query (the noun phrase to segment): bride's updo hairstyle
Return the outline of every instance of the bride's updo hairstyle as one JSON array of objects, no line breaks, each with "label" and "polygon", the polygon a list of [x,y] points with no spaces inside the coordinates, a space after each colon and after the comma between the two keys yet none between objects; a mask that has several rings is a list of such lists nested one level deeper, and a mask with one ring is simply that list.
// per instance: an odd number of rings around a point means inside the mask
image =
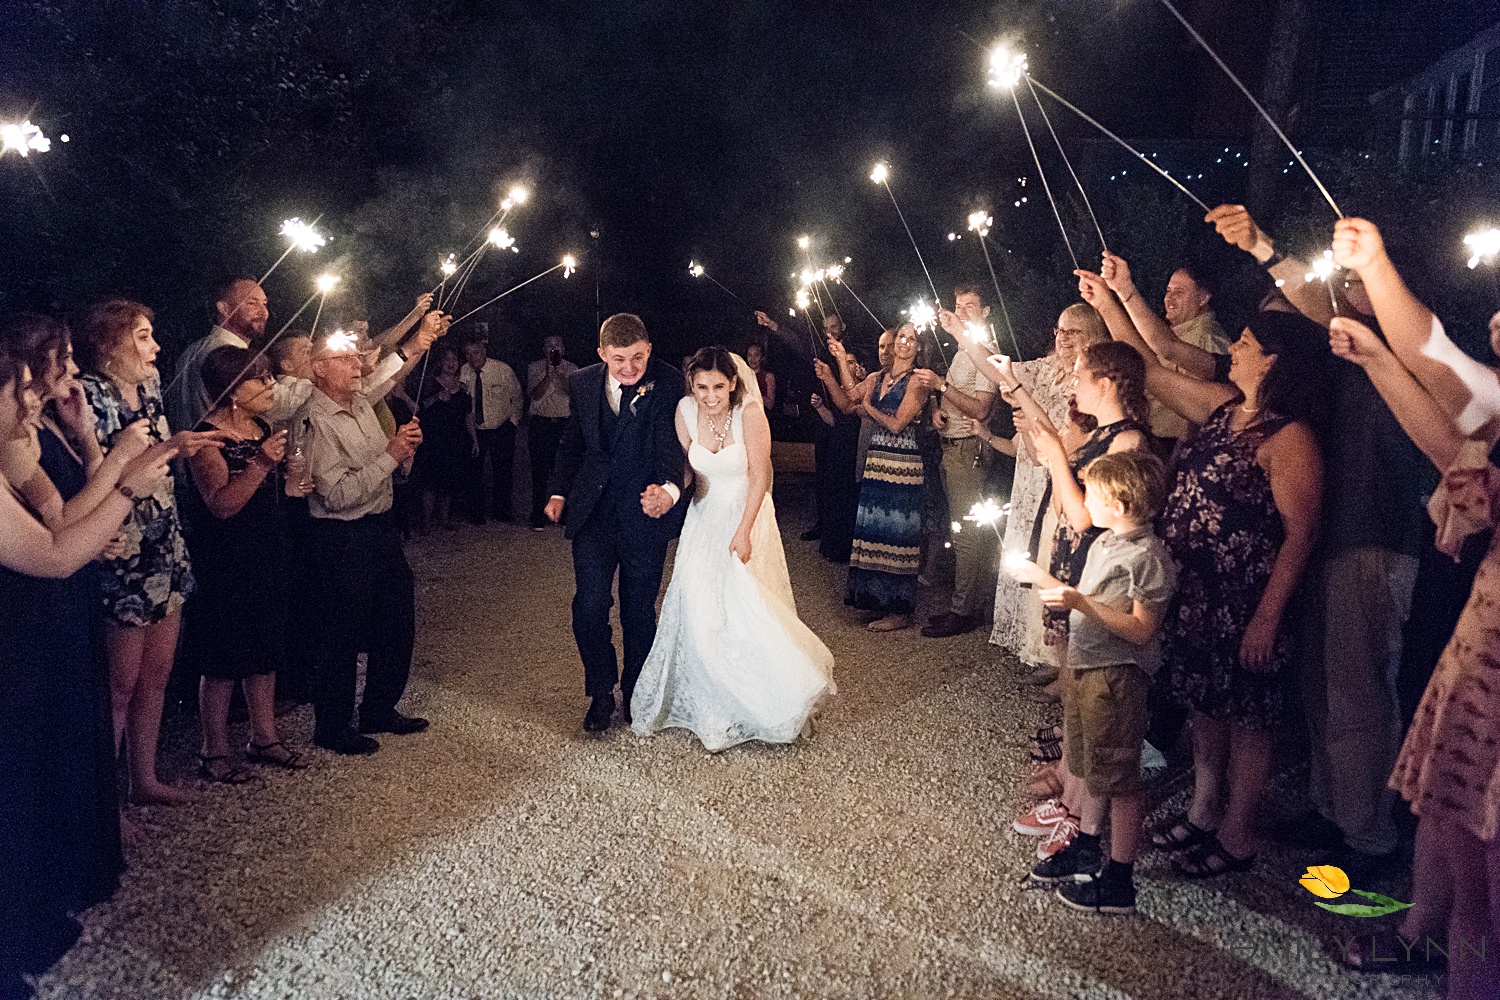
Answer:
[{"label": "bride's updo hairstyle", "polygon": [[698,372],[714,371],[723,375],[735,385],[730,395],[730,409],[737,407],[744,398],[745,387],[740,379],[736,364],[729,350],[721,346],[712,346],[699,349],[691,358],[688,365],[686,375],[689,393],[691,393],[693,380]]}]

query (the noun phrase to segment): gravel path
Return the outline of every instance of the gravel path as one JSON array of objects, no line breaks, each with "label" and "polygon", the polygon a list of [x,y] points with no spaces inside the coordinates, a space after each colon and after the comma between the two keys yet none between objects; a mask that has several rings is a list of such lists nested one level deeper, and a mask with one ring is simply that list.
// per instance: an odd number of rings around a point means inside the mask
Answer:
[{"label": "gravel path", "polygon": [[[1369,929],[1315,909],[1296,880],[1311,858],[1267,851],[1255,874],[1204,886],[1179,879],[1151,856],[1139,866],[1140,916],[1090,919],[1023,885],[1033,843],[1009,832],[1027,759],[1022,735],[1041,721],[1040,709],[1017,698],[1010,671],[981,635],[926,641],[913,630],[876,638],[842,614],[842,570],[819,562],[812,544],[789,541],[788,556],[803,616],[835,651],[840,697],[811,741],[793,748],[743,747],[712,757],[685,733],[640,740],[621,728],[594,739],[582,733],[582,673],[567,624],[572,572],[562,533],[493,525],[425,539],[408,547],[419,583],[419,660],[404,708],[434,720],[427,734],[386,738],[374,758],[349,760],[315,751],[315,766],[299,774],[272,773],[243,788],[214,787],[197,807],[132,811],[149,835],[115,899],[90,912],[84,939],[42,982],[42,998],[188,998],[799,997],[1294,998],[1429,996],[1391,977],[1346,975],[1325,956],[1335,934]],[[789,539],[805,518],[807,484],[786,476],[777,489]],[[297,742],[310,740],[310,711],[282,720]]]}]

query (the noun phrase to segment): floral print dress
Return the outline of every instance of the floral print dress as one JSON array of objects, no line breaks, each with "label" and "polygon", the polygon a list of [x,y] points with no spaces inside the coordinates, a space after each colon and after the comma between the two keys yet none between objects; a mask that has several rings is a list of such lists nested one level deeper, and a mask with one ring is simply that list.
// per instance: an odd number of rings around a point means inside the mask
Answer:
[{"label": "floral print dress", "polygon": [[[130,515],[123,524],[124,551],[116,558],[105,561],[101,592],[106,611],[111,620],[123,626],[144,626],[162,621],[192,593],[195,584],[176,506],[174,477],[168,474],[151,494],[137,497]],[[152,444],[166,441],[171,434],[161,400],[159,379],[153,378],[139,387],[140,410],[131,410],[113,381],[101,375],[87,374],[80,379],[94,413],[96,437],[107,452],[122,430],[136,421],[146,419]]]},{"label": "floral print dress", "polygon": [[1290,660],[1291,641],[1284,623],[1276,638],[1269,670],[1249,671],[1240,665],[1239,646],[1264,592],[1285,537],[1284,524],[1273,498],[1269,477],[1256,458],[1261,445],[1291,421],[1285,418],[1267,418],[1236,431],[1230,424],[1238,402],[1221,405],[1180,448],[1176,462],[1176,480],[1158,528],[1178,567],[1178,592],[1163,630],[1164,668],[1174,702],[1212,718],[1229,720],[1257,729],[1271,729],[1280,721],[1282,704],[1280,674]]}]

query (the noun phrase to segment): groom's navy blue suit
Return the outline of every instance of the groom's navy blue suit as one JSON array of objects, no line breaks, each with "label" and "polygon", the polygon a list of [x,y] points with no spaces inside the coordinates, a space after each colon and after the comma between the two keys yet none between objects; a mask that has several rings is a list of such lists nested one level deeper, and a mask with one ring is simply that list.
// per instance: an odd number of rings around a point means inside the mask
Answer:
[{"label": "groom's navy blue suit", "polygon": [[[675,430],[675,411],[686,390],[684,376],[674,368],[653,358],[636,386],[623,386],[618,416],[608,402],[608,368],[601,363],[577,371],[569,377],[570,412],[549,483],[549,495],[565,497],[565,535],[572,540],[576,590],[572,605],[573,630],[585,670],[586,692],[591,698],[611,694],[618,681],[627,704],[656,634],[656,599],[661,585],[668,542],[680,531],[688,499],[684,496],[660,519],[651,518],[642,510],[641,493],[651,484],[675,484],[679,491],[683,488],[684,455]],[[619,672],[609,617],[614,579],[618,569],[624,651],[624,673]]]}]

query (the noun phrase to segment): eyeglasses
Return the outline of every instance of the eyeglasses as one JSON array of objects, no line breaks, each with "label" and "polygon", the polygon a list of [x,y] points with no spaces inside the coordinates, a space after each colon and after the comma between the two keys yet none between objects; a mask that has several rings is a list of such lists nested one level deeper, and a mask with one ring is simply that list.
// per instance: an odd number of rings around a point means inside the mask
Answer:
[{"label": "eyeglasses", "polygon": [[1055,327],[1052,331],[1054,337],[1062,335],[1079,336],[1083,336],[1087,334],[1084,330]]}]

